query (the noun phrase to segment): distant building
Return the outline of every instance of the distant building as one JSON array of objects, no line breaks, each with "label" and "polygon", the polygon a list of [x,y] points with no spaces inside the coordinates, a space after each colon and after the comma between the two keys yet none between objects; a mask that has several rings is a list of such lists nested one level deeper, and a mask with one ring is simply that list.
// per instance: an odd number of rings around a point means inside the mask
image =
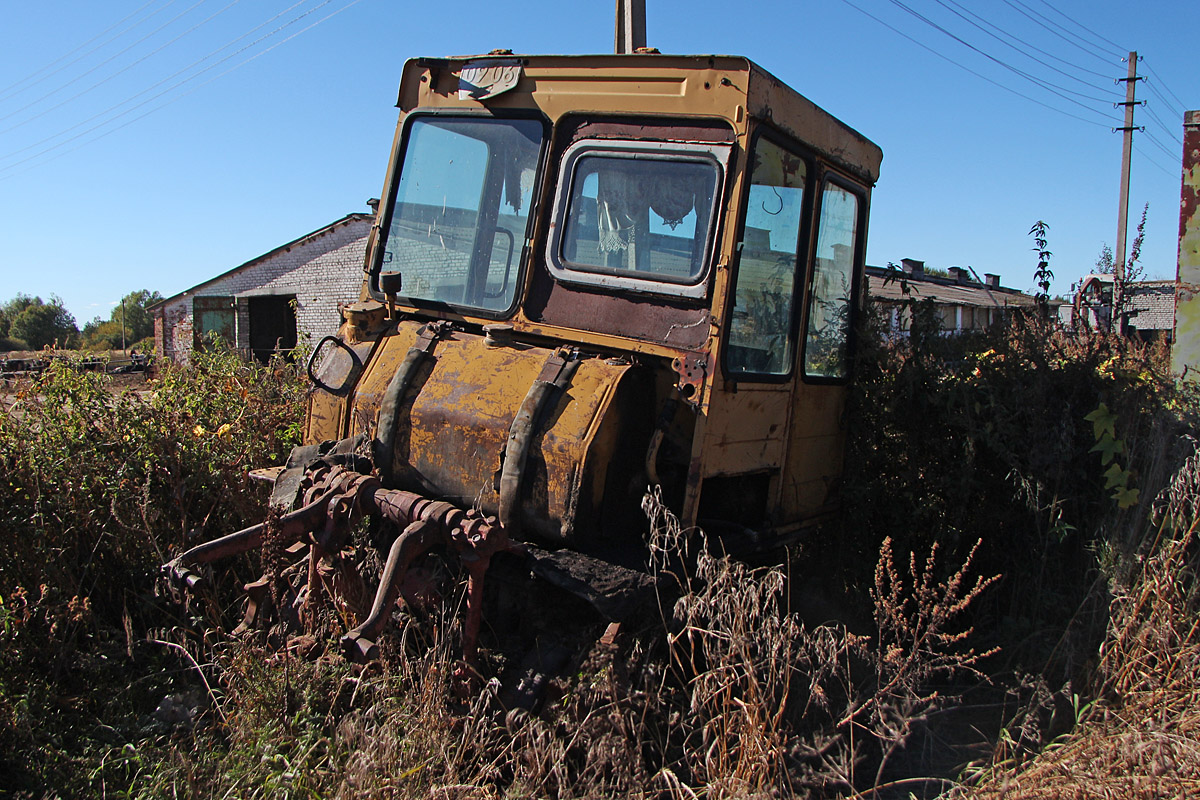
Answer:
[{"label": "distant building", "polygon": [[[950,267],[945,275],[927,272],[923,261],[906,258],[901,260],[901,273],[878,267],[866,266],[869,294],[886,315],[891,331],[897,335],[907,335],[911,322],[906,300],[932,300],[944,331],[951,332],[980,331],[998,323],[1014,308],[1031,307],[1036,302],[1033,297],[1011,288],[1001,286],[998,275],[986,273],[981,282],[970,269]],[[906,286],[909,294],[903,293]]]},{"label": "distant building", "polygon": [[1085,276],[1075,297],[1072,322],[1074,326],[1090,328],[1094,330],[1107,330],[1111,326],[1127,335],[1145,341],[1164,340],[1171,343],[1174,333],[1175,301],[1175,280],[1157,280],[1132,282],[1126,288],[1126,295],[1122,302],[1119,325],[1114,323],[1113,311],[1114,293],[1114,277],[1110,272]]},{"label": "distant building", "polygon": [[291,350],[303,336],[315,341],[335,332],[340,322],[338,306],[358,299],[367,240],[375,215],[355,212],[150,307],[155,319],[155,346],[159,357],[184,363],[206,337],[219,336],[246,354],[265,360],[274,352]]}]

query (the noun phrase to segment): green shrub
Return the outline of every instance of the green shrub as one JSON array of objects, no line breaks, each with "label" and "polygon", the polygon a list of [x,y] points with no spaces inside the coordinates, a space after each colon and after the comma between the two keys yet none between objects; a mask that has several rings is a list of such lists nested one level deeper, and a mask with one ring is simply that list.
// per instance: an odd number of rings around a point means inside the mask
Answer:
[{"label": "green shrub", "polygon": [[[889,536],[901,552],[924,550],[937,541],[959,562],[978,539],[983,541],[974,563],[982,573],[1006,576],[994,614],[1030,632],[1043,625],[1059,631],[1096,590],[1100,557],[1119,558],[1139,541],[1149,506],[1173,465],[1187,455],[1177,447],[1181,433],[1194,428],[1198,410],[1193,387],[1177,384],[1170,374],[1166,349],[1102,333],[1069,333],[1032,315],[1015,317],[1007,327],[974,335],[944,335],[918,306],[909,338],[886,341],[868,326],[850,399],[845,494],[848,508],[840,532],[813,558],[844,571],[853,586],[868,586],[880,543]],[[1098,414],[1112,430],[1108,438],[1098,432]]]},{"label": "green shrub", "polygon": [[181,621],[153,597],[158,566],[194,537],[212,538],[263,518],[263,494],[247,484],[246,470],[281,461],[299,438],[304,387],[293,366],[281,363],[266,367],[244,362],[229,351],[211,350],[196,354],[190,367],[167,366],[141,389],[115,390],[109,376],[80,369],[74,361],[58,359],[14,396],[11,410],[0,415],[0,684],[0,773],[0,788],[54,788],[65,797],[98,793],[92,777],[133,768],[127,754],[107,752],[106,743],[139,739],[137,727],[178,674],[178,662],[146,642],[148,630]]}]

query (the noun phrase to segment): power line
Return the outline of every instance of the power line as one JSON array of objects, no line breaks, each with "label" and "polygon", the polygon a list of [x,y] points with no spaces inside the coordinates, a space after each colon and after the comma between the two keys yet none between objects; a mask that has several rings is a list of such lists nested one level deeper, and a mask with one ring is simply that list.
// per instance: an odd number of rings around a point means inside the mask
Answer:
[{"label": "power line", "polygon": [[1187,109],[1185,103],[1176,95],[1159,75],[1147,64],[1147,70],[1151,73],[1176,102],[1178,105],[1179,112],[1181,117]]},{"label": "power line", "polygon": [[1095,37],[1117,49],[1116,55],[1119,57],[1121,53],[1125,53],[1129,52],[1129,48],[1125,48],[1100,34],[1092,30],[1055,7],[1045,0],[1038,0],[1044,5],[1051,10],[1068,21]]},{"label": "power line", "polygon": [[[152,18],[174,4],[177,0],[170,0],[165,5],[153,11],[143,19],[138,21],[53,71],[22,88],[10,93],[10,90],[37,74],[36,72],[0,92],[0,101],[4,101],[33,87],[45,81],[124,35],[138,26]],[[103,33],[88,41],[89,43],[136,14],[152,3],[148,3],[109,28]],[[71,52],[37,71],[41,72],[71,54]]]},{"label": "power line", "polygon": [[[983,51],[912,9],[899,0],[888,0],[893,4],[968,48],[1010,71],[1069,102],[1105,117],[1109,116],[1062,93],[1063,91],[1083,97],[1080,93],[1035,77]],[[1109,103],[1108,99],[1086,97],[1097,102]]]},{"label": "power line", "polygon": [[1085,123],[1099,127],[1111,129],[1111,126],[1082,117],[1037,99],[1001,83],[960,63],[909,35],[867,11],[850,0],[841,1],[900,36],[934,55],[963,70],[1003,90],[1050,110]]},{"label": "power line", "polygon": [[[177,36],[122,68],[70,97],[30,117],[7,128],[0,130],[0,134],[6,133],[23,126],[52,112],[89,93],[100,86],[110,81],[148,59],[211,21],[242,0],[232,0],[228,4],[205,19],[197,23]],[[0,117],[0,121],[9,118],[11,115]]]},{"label": "power line", "polygon": [[[352,1],[293,34],[271,45],[187,91],[178,95],[134,118],[91,139],[28,168],[41,166],[118,131],[175,102],[193,94],[214,81],[230,73],[354,6],[363,0]],[[0,169],[4,172],[39,157],[104,126],[122,117],[185,84],[288,27],[332,0],[327,0],[318,6],[305,12],[269,33],[191,76],[118,115],[60,143]],[[6,180],[26,171],[22,170],[0,177],[0,181]]]},{"label": "power line", "polygon": [[1162,127],[1163,131],[1182,147],[1183,143],[1181,136],[1173,131],[1152,109],[1148,104],[1143,108],[1147,114]]},{"label": "power line", "polygon": [[1139,146],[1135,144],[1134,149],[1144,158],[1150,163],[1166,174],[1170,177],[1179,177],[1179,173],[1174,173],[1154,158]]},{"label": "power line", "polygon": [[[0,161],[6,160],[54,140],[114,111],[188,71],[249,36],[290,12],[309,0],[299,0],[297,2],[246,32],[139,92],[69,127],[29,145],[0,156]],[[60,143],[57,147],[74,140],[148,103],[188,81],[193,79],[277,33],[332,2],[332,0],[325,1],[304,12],[297,17],[203,70],[126,111]],[[43,153],[51,151],[53,147],[29,157],[34,158]]]},{"label": "power line", "polygon": [[19,113],[45,100],[101,68],[161,31],[205,2],[207,0],[198,0],[194,4],[138,40],[79,75],[22,107],[0,117],[0,121],[6,120]]},{"label": "power line", "polygon": [[948,6],[946,1],[957,7],[967,14],[1011,40],[1022,42],[1024,46],[1061,63],[1087,73],[1103,78],[1108,79],[1109,75],[1083,67],[1058,57],[1042,49],[1021,40],[994,23],[969,10],[954,0],[934,0],[985,33],[1008,47],[1046,67],[1070,79],[1090,87],[1119,94],[1112,89],[1094,84],[1070,74],[1024,51],[1019,47],[1004,40],[964,16]]},{"label": "power line", "polygon": [[12,89],[29,80],[85,47],[106,34],[158,0],[149,0],[145,4],[71,50],[21,79],[0,90],[0,96]]},{"label": "power line", "polygon": [[1033,14],[1026,11],[1028,7],[1018,1],[1014,4],[1013,0],[1003,0],[1006,4],[1038,25],[1074,47],[1104,63],[1109,65],[1109,60],[1098,55],[1093,51],[1088,49],[1069,39],[1061,33]]},{"label": "power line", "polygon": [[1175,114],[1182,118],[1186,110],[1169,99],[1158,90],[1152,81],[1146,81],[1147,86],[1163,103],[1170,110]]},{"label": "power line", "polygon": [[1143,136],[1168,157],[1173,159],[1181,157],[1181,153],[1174,153],[1155,137],[1151,132],[1143,130]]}]

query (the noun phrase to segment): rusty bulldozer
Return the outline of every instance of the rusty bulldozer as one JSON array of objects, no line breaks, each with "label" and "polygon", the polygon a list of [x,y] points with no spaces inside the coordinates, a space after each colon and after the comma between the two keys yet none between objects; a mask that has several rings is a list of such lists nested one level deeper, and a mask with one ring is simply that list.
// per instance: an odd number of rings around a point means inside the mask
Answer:
[{"label": "rusty bulldozer", "polygon": [[[342,639],[349,657],[370,660],[398,602],[420,593],[420,564],[432,550],[452,554],[469,576],[461,646],[466,662],[474,661],[481,622],[484,582],[494,558],[516,558],[542,579],[583,598],[606,620],[620,620],[652,583],[645,571],[641,498],[653,485],[685,527],[701,526],[730,552],[764,550],[796,538],[837,508],[844,438],[843,409],[861,292],[869,199],[882,156],[875,145],[745,58],[665,55],[525,56],[499,52],[486,56],[408,61],[399,88],[400,121],[367,256],[360,300],[342,308],[342,326],[312,352],[304,442],[273,477],[272,513],[265,522],[190,549],[165,566],[175,584],[193,589],[204,582],[207,564],[238,553],[261,550],[269,575],[249,586],[245,627],[256,626],[268,608],[302,625],[325,600],[339,602],[354,625]],[[350,540],[362,517],[377,519],[382,572],[370,607],[348,588],[362,583]],[[286,599],[272,580],[291,575]]]}]

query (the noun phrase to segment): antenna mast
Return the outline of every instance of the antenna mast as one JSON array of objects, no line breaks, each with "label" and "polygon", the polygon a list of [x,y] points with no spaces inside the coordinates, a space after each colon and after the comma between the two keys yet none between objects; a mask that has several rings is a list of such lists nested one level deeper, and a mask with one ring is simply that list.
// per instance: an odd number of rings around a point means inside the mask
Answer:
[{"label": "antenna mast", "polygon": [[646,25],[645,0],[616,0],[615,53],[620,54],[634,53],[637,49],[646,47]]}]

